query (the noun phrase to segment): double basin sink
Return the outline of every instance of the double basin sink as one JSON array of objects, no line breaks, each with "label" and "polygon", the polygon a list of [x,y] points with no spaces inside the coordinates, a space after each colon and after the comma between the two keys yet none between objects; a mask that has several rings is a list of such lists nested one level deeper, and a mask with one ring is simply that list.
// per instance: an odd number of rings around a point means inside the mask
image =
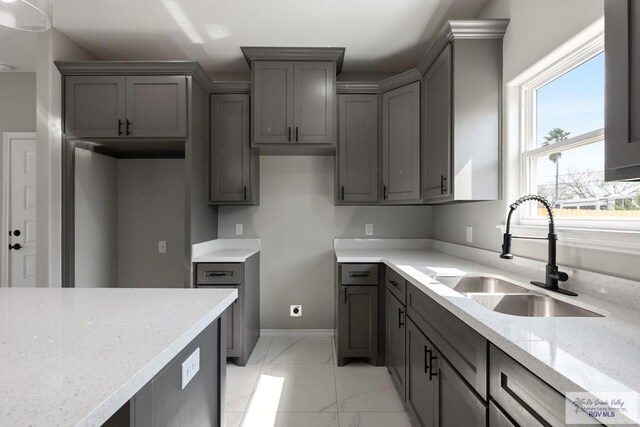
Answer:
[{"label": "double basin sink", "polygon": [[510,315],[526,317],[602,317],[602,315],[567,302],[533,292],[528,289],[506,280],[494,277],[480,276],[466,276],[461,278],[453,285],[453,289],[480,304],[496,312]]}]

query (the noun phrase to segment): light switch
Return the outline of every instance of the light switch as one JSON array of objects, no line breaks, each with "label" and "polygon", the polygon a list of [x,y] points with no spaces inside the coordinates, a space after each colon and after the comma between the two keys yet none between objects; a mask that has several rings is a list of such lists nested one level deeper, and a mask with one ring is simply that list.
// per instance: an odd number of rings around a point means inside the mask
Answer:
[{"label": "light switch", "polygon": [[167,252],[167,242],[165,241],[159,241],[158,244],[158,253],[163,254]]},{"label": "light switch", "polygon": [[243,235],[243,224],[236,224],[236,229],[235,234],[238,235]]},{"label": "light switch", "polygon": [[365,227],[365,234],[368,236],[372,236],[374,234],[373,231],[373,224],[366,224]]},{"label": "light switch", "polygon": [[192,380],[199,370],[200,354],[199,348],[195,348],[197,349],[182,363],[182,374],[181,389],[184,389],[191,380]]}]

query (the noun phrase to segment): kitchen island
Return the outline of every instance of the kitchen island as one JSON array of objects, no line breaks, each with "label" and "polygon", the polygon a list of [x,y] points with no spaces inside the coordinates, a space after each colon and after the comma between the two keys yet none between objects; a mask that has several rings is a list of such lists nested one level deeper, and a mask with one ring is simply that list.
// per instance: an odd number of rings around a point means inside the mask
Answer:
[{"label": "kitchen island", "polygon": [[137,425],[165,425],[188,420],[194,421],[211,420],[213,425],[223,425],[223,412],[226,348],[226,337],[223,312],[238,297],[235,289],[37,289],[0,289],[0,401],[0,425],[58,425],[99,426],[121,416]]}]

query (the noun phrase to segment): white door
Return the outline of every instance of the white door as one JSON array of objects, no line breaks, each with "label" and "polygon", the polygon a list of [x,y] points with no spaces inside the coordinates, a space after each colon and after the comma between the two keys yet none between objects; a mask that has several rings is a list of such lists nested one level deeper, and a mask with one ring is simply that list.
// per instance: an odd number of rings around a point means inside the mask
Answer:
[{"label": "white door", "polygon": [[5,209],[8,214],[7,223],[9,230],[2,232],[8,237],[7,266],[8,285],[12,287],[32,287],[36,286],[36,189],[36,144],[35,133],[13,133],[6,134],[4,139],[5,147],[4,155],[8,155],[9,163],[5,157],[4,162],[5,168],[8,164],[8,174],[5,170],[5,178],[8,175],[8,191],[6,192],[8,205]]}]

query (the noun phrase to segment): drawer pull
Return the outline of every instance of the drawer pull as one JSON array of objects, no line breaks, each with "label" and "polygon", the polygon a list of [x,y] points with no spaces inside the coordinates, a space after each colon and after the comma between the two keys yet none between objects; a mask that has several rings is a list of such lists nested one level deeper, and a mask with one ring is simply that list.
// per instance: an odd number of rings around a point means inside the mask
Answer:
[{"label": "drawer pull", "polygon": [[369,277],[369,273],[367,272],[349,272],[349,277]]},{"label": "drawer pull", "polygon": [[205,277],[220,277],[229,276],[233,277],[234,273],[233,271],[205,271],[204,274]]},{"label": "drawer pull", "polygon": [[429,380],[431,381],[434,377],[438,375],[438,373],[434,371],[434,365],[433,361],[438,359],[438,357],[433,355],[432,351],[430,350],[426,350],[429,359],[428,363],[429,373]]},{"label": "drawer pull", "polygon": [[430,350],[428,350],[426,344],[424,347],[424,372],[425,374],[428,373],[429,365],[428,363],[429,359]]},{"label": "drawer pull", "polygon": [[397,287],[399,285],[398,282],[397,282],[394,280],[390,279],[389,282],[389,283],[395,287]]},{"label": "drawer pull", "polygon": [[401,328],[405,325],[402,320],[403,318],[404,311],[401,309],[403,308],[399,308],[398,310],[399,324],[399,328]]}]

